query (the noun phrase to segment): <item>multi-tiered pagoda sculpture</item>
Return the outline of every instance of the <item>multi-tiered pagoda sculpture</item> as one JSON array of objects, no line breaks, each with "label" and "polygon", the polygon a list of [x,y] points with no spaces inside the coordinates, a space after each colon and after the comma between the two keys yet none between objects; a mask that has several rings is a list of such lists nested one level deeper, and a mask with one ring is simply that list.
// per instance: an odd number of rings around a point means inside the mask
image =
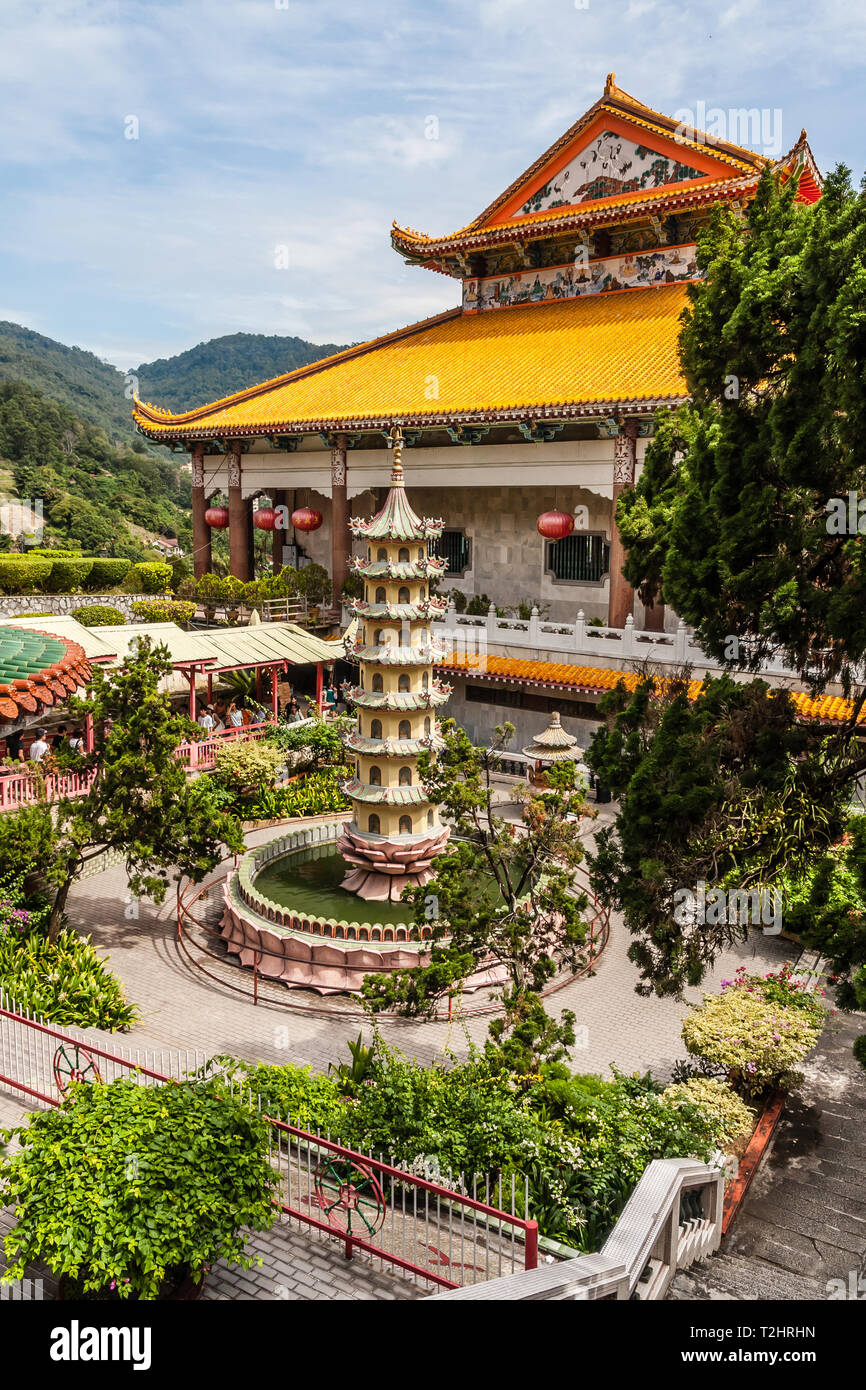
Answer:
[{"label": "multi-tiered pagoda sculpture", "polygon": [[450,831],[440,823],[438,807],[431,803],[418,776],[418,756],[441,745],[434,711],[448,700],[451,688],[434,680],[433,667],[438,651],[431,637],[431,615],[445,611],[447,600],[430,596],[429,581],[443,572],[446,561],[428,554],[428,542],[440,537],[445,522],[416,516],[406,498],[402,466],[403,439],[398,427],[390,432],[394,452],[390,491],[383,507],[371,520],[351,519],[352,535],[367,542],[366,557],[354,557],[352,567],[364,578],[364,597],[351,605],[359,624],[359,634],[346,650],[360,661],[360,685],[346,687],[346,694],[358,706],[358,727],[344,741],[356,773],[344,786],[355,812],[340,837],[339,848],[352,868],[341,886],[370,901],[399,901],[404,887],[423,885],[432,875],[431,862],[445,847]]}]

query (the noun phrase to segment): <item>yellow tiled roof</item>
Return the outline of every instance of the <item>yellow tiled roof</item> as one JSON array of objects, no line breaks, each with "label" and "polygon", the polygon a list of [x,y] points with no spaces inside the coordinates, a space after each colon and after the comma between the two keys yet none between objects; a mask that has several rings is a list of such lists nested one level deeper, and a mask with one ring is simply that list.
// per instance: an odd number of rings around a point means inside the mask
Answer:
[{"label": "yellow tiled roof", "polygon": [[[604,693],[615,688],[620,680],[631,693],[644,678],[637,673],[605,668],[480,655],[476,656],[455,656],[437,664],[437,668],[449,674],[458,674],[496,681],[506,681],[578,690],[587,693]],[[853,701],[841,697],[823,696],[816,699],[803,692],[792,692],[791,696],[798,713],[803,718],[835,723],[846,723],[853,710]],[[703,680],[691,680],[688,685],[689,700],[697,699]],[[859,715],[859,721],[866,722],[866,710]]]},{"label": "yellow tiled roof", "polygon": [[457,309],[196,410],[177,415],[135,401],[134,418],[146,433],[156,438],[202,438],[387,426],[397,419],[409,425],[491,416],[508,418],[543,411],[554,416],[599,413],[599,408],[636,404],[647,408],[684,399],[687,393],[678,358],[679,317],[687,301],[686,285],[671,285],[466,314]]}]

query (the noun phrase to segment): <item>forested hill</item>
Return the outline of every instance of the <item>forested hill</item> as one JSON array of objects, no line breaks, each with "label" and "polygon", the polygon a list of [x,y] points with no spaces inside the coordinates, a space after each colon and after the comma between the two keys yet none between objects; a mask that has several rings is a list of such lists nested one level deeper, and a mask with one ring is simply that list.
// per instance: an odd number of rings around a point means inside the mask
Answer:
[{"label": "forested hill", "polygon": [[24,382],[36,388],[51,400],[69,408],[81,420],[104,429],[112,443],[140,438],[131,419],[131,401],[126,393],[126,379],[121,371],[81,348],[68,346],[14,323],[0,320],[0,380]]},{"label": "forested hill", "polygon": [[[137,560],[147,556],[151,539],[159,535],[176,538],[187,553],[192,545],[190,514],[190,477],[167,452],[148,453],[142,440],[116,446],[103,429],[80,419],[74,412],[23,381],[0,382],[0,492],[4,499],[39,500],[43,507],[45,527],[44,541]],[[1,534],[0,551],[13,545],[12,537]]]},{"label": "forested hill", "polygon": [[211,340],[172,357],[142,364],[134,370],[139,382],[139,394],[142,399],[178,412],[196,407],[295,369],[342,350],[338,344],[314,344],[297,337],[237,333]]}]

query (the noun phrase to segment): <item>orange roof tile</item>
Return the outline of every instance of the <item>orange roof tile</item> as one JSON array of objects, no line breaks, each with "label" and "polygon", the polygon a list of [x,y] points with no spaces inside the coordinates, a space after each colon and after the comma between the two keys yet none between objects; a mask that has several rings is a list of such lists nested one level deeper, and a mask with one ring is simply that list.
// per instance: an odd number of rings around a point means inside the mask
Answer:
[{"label": "orange roof tile", "polygon": [[[621,680],[628,691],[633,692],[644,677],[636,673],[606,668],[481,655],[455,656],[437,664],[437,668],[448,674],[470,676],[476,679],[579,690],[588,694],[601,694],[614,689]],[[794,705],[802,718],[842,724],[849,719],[853,709],[853,701],[841,697],[829,696],[814,698],[803,692],[791,692]],[[691,680],[688,685],[689,700],[697,699],[703,680]],[[866,710],[859,715],[859,722],[866,722]]]},{"label": "orange roof tile", "polygon": [[[204,438],[356,428],[388,428],[395,421],[424,424],[481,417],[522,418],[529,413],[565,416],[605,413],[618,406],[651,408],[686,398],[677,349],[680,316],[687,301],[687,286],[675,284],[508,308],[481,315],[454,310],[203,407],[177,415],[135,400],[134,418],[144,432],[154,438]],[[438,384],[435,401],[428,396],[431,378]]]}]

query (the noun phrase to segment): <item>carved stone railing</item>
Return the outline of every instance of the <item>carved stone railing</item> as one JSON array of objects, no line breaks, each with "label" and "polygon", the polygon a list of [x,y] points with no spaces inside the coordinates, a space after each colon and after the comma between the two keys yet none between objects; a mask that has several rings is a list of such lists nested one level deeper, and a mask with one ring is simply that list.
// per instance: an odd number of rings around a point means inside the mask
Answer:
[{"label": "carved stone railing", "polygon": [[[451,604],[442,616],[433,620],[432,631],[450,653],[459,657],[482,657],[493,648],[524,648],[562,654],[570,659],[577,655],[587,659],[585,664],[614,660],[632,663],[645,660],[675,666],[688,665],[705,670],[722,670],[721,666],[695,643],[687,626],[681,620],[674,632],[660,632],[638,629],[630,615],[623,628],[595,625],[586,621],[582,611],[573,623],[543,620],[534,608],[529,619],[499,618],[492,604],[486,617],[459,614]],[[773,659],[762,664],[761,671],[769,676],[792,677],[796,672],[780,660]]]},{"label": "carved stone railing", "polygon": [[676,1271],[712,1254],[719,1246],[721,1237],[724,1177],[722,1170],[692,1159],[663,1159],[649,1163],[602,1250],[431,1297],[441,1299],[556,1301],[621,1300],[656,1301],[664,1298]]}]

